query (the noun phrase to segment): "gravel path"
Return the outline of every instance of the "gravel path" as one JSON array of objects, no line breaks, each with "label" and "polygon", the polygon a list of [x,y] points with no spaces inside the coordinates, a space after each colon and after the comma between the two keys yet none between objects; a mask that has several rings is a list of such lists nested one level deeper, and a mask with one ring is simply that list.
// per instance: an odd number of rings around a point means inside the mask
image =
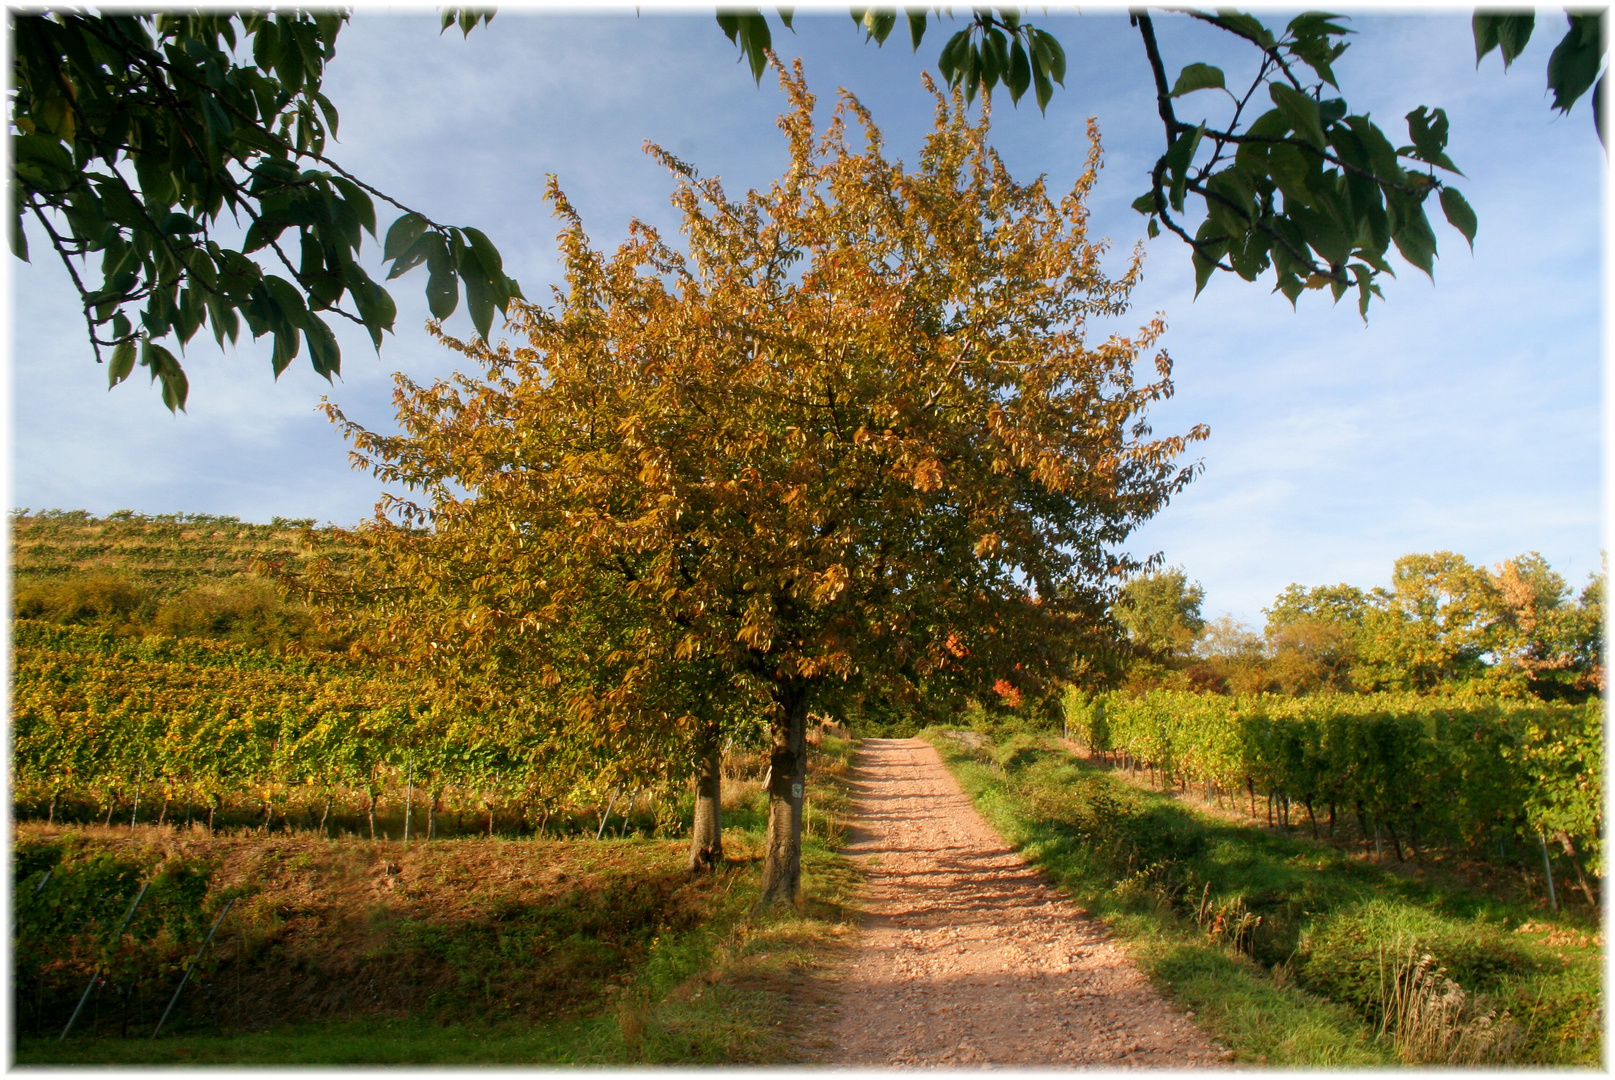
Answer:
[{"label": "gravel path", "polygon": [[1217,1064],[1223,1051],[1187,1018],[1167,1005],[1103,928],[1057,892],[984,823],[930,745],[922,740],[865,740],[853,773],[857,823],[845,851],[867,869],[866,918],[857,951],[841,979],[840,1015],[830,1031],[829,1061],[847,1066],[1135,1066],[1179,1068]]}]

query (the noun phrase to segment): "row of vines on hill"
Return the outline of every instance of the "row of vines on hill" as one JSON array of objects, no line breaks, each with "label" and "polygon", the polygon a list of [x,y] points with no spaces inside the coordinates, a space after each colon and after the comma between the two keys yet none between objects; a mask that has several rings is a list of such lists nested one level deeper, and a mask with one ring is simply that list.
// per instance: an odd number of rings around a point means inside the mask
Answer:
[{"label": "row of vines on hill", "polygon": [[616,801],[620,814],[645,782],[613,768],[626,756],[604,746],[572,744],[537,715],[506,707],[491,713],[433,703],[423,686],[395,672],[254,650],[230,643],[119,635],[88,627],[64,627],[17,619],[12,628],[12,775],[15,800],[56,818],[74,802],[130,812],[138,796],[144,822],[163,817],[169,803],[208,817],[222,809],[269,826],[296,814],[300,824],[321,827],[332,811],[368,815],[373,830],[378,799],[396,800],[412,787],[424,835],[436,810],[487,815],[517,808],[541,820]]},{"label": "row of vines on hill", "polygon": [[1555,841],[1583,874],[1603,874],[1603,704],[1600,698],[1577,706],[1485,697],[1436,698],[1406,694],[1232,697],[1159,689],[1144,696],[1068,694],[1064,708],[1069,732],[1095,752],[1152,771],[1164,786],[1203,785],[1206,797],[1237,803],[1264,797],[1286,823],[1292,808],[1305,809],[1313,832],[1325,813],[1332,831],[1336,813],[1352,815],[1364,837],[1386,833],[1400,856],[1403,846],[1439,846],[1480,856],[1499,855],[1521,842]]}]

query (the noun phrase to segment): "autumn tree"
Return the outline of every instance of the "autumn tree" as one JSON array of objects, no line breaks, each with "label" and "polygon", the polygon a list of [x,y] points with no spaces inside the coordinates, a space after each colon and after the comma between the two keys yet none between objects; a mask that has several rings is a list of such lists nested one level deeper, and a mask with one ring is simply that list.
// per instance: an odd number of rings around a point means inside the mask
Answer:
[{"label": "autumn tree", "polygon": [[[340,417],[360,461],[417,494],[381,507],[415,527],[401,552],[435,592],[416,607],[416,625],[451,623],[466,646],[527,650],[563,685],[578,669],[554,663],[557,639],[575,640],[575,659],[610,667],[598,699],[625,719],[652,704],[670,718],[693,686],[759,690],[770,728],[769,815],[762,891],[766,903],[798,896],[808,709],[855,690],[908,695],[924,680],[982,688],[1063,670],[1079,637],[1103,623],[1113,580],[1136,566],[1116,548],[1194,475],[1175,460],[1205,429],[1152,438],[1143,413],[1171,392],[1169,358],[1155,352],[1150,380],[1134,373],[1165,328],[1158,317],[1133,334],[1090,340],[1089,321],[1122,316],[1141,267],[1136,251],[1115,278],[1104,272],[1105,243],[1088,238],[1086,200],[1101,164],[1096,133],[1085,172],[1063,198],[1012,178],[987,142],[988,120],[970,121],[962,96],[937,97],[936,122],[912,171],[884,156],[881,134],[856,100],[846,95],[821,133],[800,67],[779,77],[791,106],[781,120],[792,161],[778,182],[738,199],[658,147],[648,148],[673,172],[686,245],[680,251],[642,222],[612,257],[592,249],[573,206],[552,182],[567,280],[550,307],[516,303],[517,345],[443,339],[483,370],[426,387],[399,379],[400,436],[381,435]],[[663,737],[700,726],[699,722],[637,722],[625,736],[651,754]],[[595,594],[622,605],[604,620],[589,614]],[[848,140],[849,119],[861,128],[861,151]]]},{"label": "autumn tree", "polygon": [[1197,582],[1191,582],[1182,567],[1169,567],[1137,575],[1125,584],[1113,608],[1114,619],[1126,630],[1128,639],[1147,662],[1170,665],[1187,657],[1205,626],[1201,610],[1205,589]]},{"label": "autumn tree", "polygon": [[1308,588],[1291,583],[1266,610],[1265,636],[1269,654],[1268,673],[1282,691],[1292,694],[1352,690],[1364,615],[1370,599],[1361,589],[1345,584]]}]

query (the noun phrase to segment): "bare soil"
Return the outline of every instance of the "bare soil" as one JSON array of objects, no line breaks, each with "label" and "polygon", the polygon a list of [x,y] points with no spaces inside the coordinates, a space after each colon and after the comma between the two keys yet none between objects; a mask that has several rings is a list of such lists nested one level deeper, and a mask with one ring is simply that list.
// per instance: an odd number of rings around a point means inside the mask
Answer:
[{"label": "bare soil", "polygon": [[1215,1065],[1226,1052],[1157,994],[1120,945],[1094,920],[1060,894],[985,824],[928,742],[872,739],[865,741],[852,772],[856,819],[845,850],[867,873],[866,917],[859,946],[841,974],[840,1014],[828,1033],[825,1061],[851,1066],[1078,1066],[1178,1068]]}]

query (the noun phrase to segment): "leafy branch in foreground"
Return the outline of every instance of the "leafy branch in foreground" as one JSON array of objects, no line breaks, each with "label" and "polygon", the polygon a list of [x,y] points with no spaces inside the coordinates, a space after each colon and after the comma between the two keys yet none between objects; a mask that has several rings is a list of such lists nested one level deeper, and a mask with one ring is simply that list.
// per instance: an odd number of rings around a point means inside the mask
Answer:
[{"label": "leafy branch in foreground", "polygon": [[[170,410],[184,408],[189,385],[179,361],[160,340],[172,334],[182,348],[206,324],[220,343],[237,340],[243,317],[253,337],[273,335],[272,366],[277,377],[306,345],[313,368],[327,379],[340,370],[340,350],[326,314],[362,325],[377,348],[397,316],[393,299],[356,262],[365,231],[376,236],[376,199],[403,211],[386,236],[389,279],[425,262],[429,307],[438,319],[456,310],[462,284],[473,323],[482,336],[520,291],[492,243],[476,229],[448,227],[398,202],[325,156],[327,135],[336,133],[339,113],[320,87],[346,13],[61,13],[13,15],[12,172],[12,251],[28,259],[23,217],[35,219],[75,283],[98,362],[109,348],[111,386],[129,377],[137,362],[148,369]],[[219,241],[224,211],[247,229],[239,242]],[[450,13],[466,31],[491,16],[485,12]],[[95,253],[100,255],[100,281],[82,274]]]},{"label": "leafy branch in foreground", "polygon": [[[1392,244],[1411,265],[1431,274],[1438,244],[1424,207],[1433,192],[1448,222],[1473,246],[1478,217],[1459,191],[1435,173],[1462,175],[1446,154],[1449,124],[1444,110],[1420,106],[1407,114],[1408,144],[1397,148],[1366,113],[1353,115],[1340,93],[1332,65],[1348,48],[1338,15],[1304,12],[1277,34],[1257,18],[1234,10],[1170,9],[1240,39],[1259,54],[1257,74],[1236,94],[1221,67],[1191,62],[1170,80],[1147,8],[1131,13],[1131,23],[1141,34],[1167,145],[1150,170],[1150,189],[1132,205],[1148,217],[1151,238],[1166,229],[1190,245],[1198,295],[1217,269],[1254,281],[1272,269],[1276,288],[1294,303],[1304,290],[1328,288],[1337,301],[1354,287],[1364,319],[1381,274],[1395,276],[1387,257]],[[1024,21],[1018,7],[976,8],[966,26],[951,36],[938,56],[938,68],[950,87],[962,88],[968,101],[1003,84],[1015,103],[1032,86],[1042,110],[1065,75],[1065,53],[1053,35]],[[1602,67],[1605,50],[1601,13],[1566,13],[1571,27],[1548,61],[1548,81],[1556,109],[1566,113],[1594,82],[1594,120],[1603,139]],[[1507,66],[1524,48],[1534,24],[1534,13],[1477,11],[1472,22],[1478,60],[1500,46]],[[767,20],[758,8],[720,12],[719,22],[760,79],[772,41]],[[1222,124],[1186,122],[1177,116],[1177,99],[1202,90],[1222,91],[1230,105]],[[853,8],[851,14],[870,40],[882,45],[900,20],[896,9]],[[902,11],[916,52],[937,8]],[[1197,228],[1189,218],[1191,197],[1204,212]],[[779,9],[782,22],[791,27],[789,9]]]}]

